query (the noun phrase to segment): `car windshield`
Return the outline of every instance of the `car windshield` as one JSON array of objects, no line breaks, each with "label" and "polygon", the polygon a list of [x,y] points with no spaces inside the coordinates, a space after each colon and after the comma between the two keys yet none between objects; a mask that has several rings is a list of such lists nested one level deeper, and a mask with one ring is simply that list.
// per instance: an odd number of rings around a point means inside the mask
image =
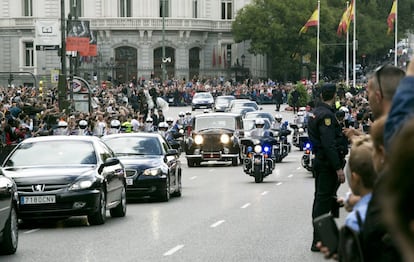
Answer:
[{"label": "car windshield", "polygon": [[116,137],[104,139],[105,143],[114,151],[116,155],[161,155],[162,151],[161,146],[159,140],[155,137],[150,137],[128,136],[120,137]]},{"label": "car windshield", "polygon": [[231,97],[217,97],[216,102],[216,104],[224,105],[228,105],[232,99]]},{"label": "car windshield", "polygon": [[269,121],[273,121],[273,117],[270,115],[266,113],[260,112],[250,112],[246,114],[245,118],[249,119],[264,118],[269,119]]},{"label": "car windshield", "polygon": [[194,96],[194,98],[201,99],[207,99],[212,98],[212,95],[209,93],[196,93]]},{"label": "car windshield", "polygon": [[64,165],[97,164],[97,159],[95,150],[91,142],[83,141],[76,141],[59,140],[55,141],[46,141],[27,143],[21,144],[8,160],[5,165],[7,167],[35,166],[52,165]]},{"label": "car windshield", "polygon": [[257,104],[253,102],[245,102],[241,103],[235,103],[233,107],[235,108],[246,107],[251,107],[257,110],[258,108]]},{"label": "car windshield", "polygon": [[236,122],[235,118],[234,117],[218,116],[212,116],[210,117],[201,117],[196,119],[195,124],[195,130],[199,130],[211,128],[223,128],[235,130]]}]

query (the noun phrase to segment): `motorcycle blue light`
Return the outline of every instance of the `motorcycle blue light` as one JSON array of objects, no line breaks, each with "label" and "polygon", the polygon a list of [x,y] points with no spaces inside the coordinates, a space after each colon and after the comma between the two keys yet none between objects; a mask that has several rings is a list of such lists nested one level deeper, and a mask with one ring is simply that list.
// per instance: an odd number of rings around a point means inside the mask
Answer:
[{"label": "motorcycle blue light", "polygon": [[306,143],[305,148],[311,148],[311,147],[310,143]]},{"label": "motorcycle blue light", "polygon": [[253,149],[250,145],[247,149],[248,152],[252,152],[253,150]]},{"label": "motorcycle blue light", "polygon": [[265,146],[264,149],[265,152],[269,152],[270,148],[267,146]]}]

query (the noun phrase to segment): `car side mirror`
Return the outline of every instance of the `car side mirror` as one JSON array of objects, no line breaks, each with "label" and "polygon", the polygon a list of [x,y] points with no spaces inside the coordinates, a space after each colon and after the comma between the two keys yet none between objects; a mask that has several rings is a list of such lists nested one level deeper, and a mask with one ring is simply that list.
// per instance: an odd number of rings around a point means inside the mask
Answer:
[{"label": "car side mirror", "polygon": [[107,158],[103,164],[101,164],[100,168],[99,166],[98,172],[101,173],[104,167],[116,165],[120,163],[120,160],[117,158],[113,158],[113,157],[111,158]]},{"label": "car side mirror", "polygon": [[166,156],[174,156],[178,155],[178,150],[176,149],[168,149],[167,154],[166,152]]}]

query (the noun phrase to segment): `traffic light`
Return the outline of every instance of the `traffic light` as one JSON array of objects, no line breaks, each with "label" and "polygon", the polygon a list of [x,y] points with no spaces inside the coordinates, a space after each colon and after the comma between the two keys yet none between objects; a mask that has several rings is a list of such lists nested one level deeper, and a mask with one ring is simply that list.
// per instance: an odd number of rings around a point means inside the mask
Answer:
[{"label": "traffic light", "polygon": [[43,81],[41,81],[43,80],[39,81],[39,96],[42,97],[43,97]]}]

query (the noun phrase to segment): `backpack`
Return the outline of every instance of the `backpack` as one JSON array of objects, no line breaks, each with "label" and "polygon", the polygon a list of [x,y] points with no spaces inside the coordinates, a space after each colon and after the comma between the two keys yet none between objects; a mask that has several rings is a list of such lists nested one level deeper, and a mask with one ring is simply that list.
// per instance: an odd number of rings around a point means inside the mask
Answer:
[{"label": "backpack", "polygon": [[[339,232],[339,237],[338,256],[340,262],[364,262],[364,257],[362,249],[361,232],[362,231],[358,232],[345,225],[346,226],[342,226]],[[359,213],[357,210],[356,214],[360,230],[362,230],[362,221]]]}]

